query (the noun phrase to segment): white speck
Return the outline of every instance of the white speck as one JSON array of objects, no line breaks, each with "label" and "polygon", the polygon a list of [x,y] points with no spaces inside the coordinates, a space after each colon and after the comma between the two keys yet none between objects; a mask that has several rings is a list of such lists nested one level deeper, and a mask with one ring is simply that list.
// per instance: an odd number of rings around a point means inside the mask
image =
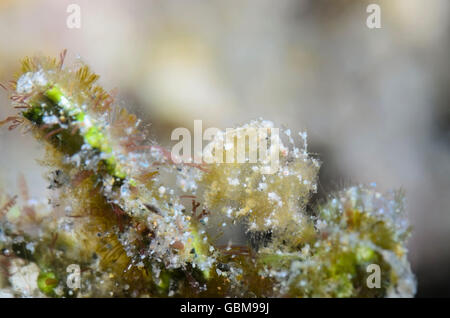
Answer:
[{"label": "white speck", "polygon": [[34,73],[30,72],[29,72],[25,74],[20,77],[17,83],[16,91],[19,93],[30,93],[34,87],[35,86],[45,86],[47,83],[47,81],[44,74],[42,70],[38,70],[40,71]]},{"label": "white speck", "polygon": [[267,120],[263,120],[261,123],[262,126],[265,127],[270,128],[274,127],[274,123],[271,121]]},{"label": "white speck", "polygon": [[69,101],[66,97],[62,96],[61,97],[61,98],[59,102],[59,105],[68,110],[69,110],[71,106]]},{"label": "white speck", "polygon": [[280,200],[280,197],[275,193],[274,192],[270,192],[268,195],[269,199],[275,201]]},{"label": "white speck", "polygon": [[304,154],[308,153],[307,152],[307,133],[306,131],[304,132],[299,132],[299,136],[302,138],[304,145]]},{"label": "white speck", "polygon": [[31,243],[27,243],[26,245],[26,249],[30,251],[32,253],[34,253],[35,249],[35,243],[29,242]]},{"label": "white speck", "polygon": [[21,76],[17,82],[17,87],[16,89],[17,93],[30,93],[33,87],[33,83],[31,79],[32,73],[30,72],[27,73]]},{"label": "white speck", "polygon": [[54,115],[50,116],[46,116],[43,118],[43,122],[46,124],[58,124],[59,122],[59,118]]},{"label": "white speck", "polygon": [[141,121],[141,119],[138,119],[135,125],[135,127],[138,127],[140,125]]},{"label": "white speck", "polygon": [[265,191],[267,188],[267,184],[262,182],[258,184],[258,190],[261,191]]},{"label": "white speck", "polygon": [[126,197],[128,197],[130,195],[130,191],[128,186],[129,185],[125,184],[123,185],[122,185],[120,190],[121,194],[121,196]]},{"label": "white speck", "polygon": [[273,202],[278,202],[278,205],[281,207],[283,204],[283,202],[282,202],[280,197],[275,193],[274,192],[270,192],[268,195],[269,200]]},{"label": "white speck", "polygon": [[13,274],[9,277],[9,281],[13,290],[17,293],[21,294],[26,297],[29,297],[37,294],[39,291],[37,284],[37,280],[39,273],[39,267],[34,263],[24,266],[22,262],[17,260],[12,262],[10,266],[10,273]]},{"label": "white speck", "polygon": [[319,220],[316,222],[316,226],[319,231],[320,231],[324,230],[327,226],[327,222],[323,220]]},{"label": "white speck", "polygon": [[92,126],[92,122],[89,116],[87,114],[86,116],[85,114],[83,123],[86,128],[88,128]]}]

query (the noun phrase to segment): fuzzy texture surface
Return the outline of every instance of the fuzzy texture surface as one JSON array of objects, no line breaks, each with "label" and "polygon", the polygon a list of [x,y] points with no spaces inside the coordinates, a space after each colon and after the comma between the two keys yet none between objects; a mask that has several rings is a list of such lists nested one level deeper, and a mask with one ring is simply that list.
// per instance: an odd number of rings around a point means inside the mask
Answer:
[{"label": "fuzzy texture surface", "polygon": [[[99,77],[81,62],[65,68],[63,51],[59,59],[40,57],[24,59],[20,72],[9,88],[12,104],[18,111],[16,116],[9,117],[0,123],[32,132],[47,149],[47,157],[41,162],[49,168],[49,187],[54,190],[50,206],[38,205],[26,196],[26,182],[22,186],[23,205],[6,193],[0,193],[0,261],[6,272],[0,281],[2,294],[18,296],[89,297],[121,296],[136,297],[197,296],[286,297],[410,297],[415,295],[416,284],[407,259],[406,241],[410,232],[404,211],[403,196],[399,191],[380,195],[373,186],[354,186],[331,195],[327,201],[308,209],[311,196],[317,189],[319,161],[307,152],[306,133],[300,133],[298,148],[289,130],[284,131],[282,138],[271,140],[270,145],[280,158],[278,172],[271,174],[264,174],[265,162],[250,163],[254,150],[246,148],[245,163],[176,164],[169,151],[151,141],[137,118],[115,104],[114,97],[96,84]],[[243,246],[217,245],[217,231],[210,229],[217,221],[224,227],[241,223],[252,240]],[[246,130],[253,128],[273,129],[274,124],[264,120],[256,120],[231,130],[232,142],[225,144],[225,149],[239,151],[239,145],[246,137]],[[80,265],[80,286],[74,289],[67,285],[67,267],[72,264]],[[378,265],[381,280],[376,288],[370,284],[370,265]],[[211,141],[210,146],[223,144],[223,131]],[[19,280],[11,270],[27,273]],[[21,282],[29,278],[29,285]]]}]

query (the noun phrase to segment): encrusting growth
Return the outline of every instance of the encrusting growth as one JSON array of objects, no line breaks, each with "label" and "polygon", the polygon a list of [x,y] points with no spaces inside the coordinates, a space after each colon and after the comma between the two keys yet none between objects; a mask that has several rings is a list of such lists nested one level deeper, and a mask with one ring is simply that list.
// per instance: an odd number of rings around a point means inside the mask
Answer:
[{"label": "encrusting growth", "polygon": [[[50,188],[54,190],[50,207],[34,206],[29,198],[19,201],[0,193],[0,261],[8,275],[12,257],[37,268],[34,296],[69,297],[107,296],[152,297],[178,296],[307,297],[359,297],[414,296],[415,280],[408,263],[405,242],[409,234],[400,194],[380,195],[373,187],[359,186],[349,188],[332,196],[312,213],[306,209],[311,196],[317,189],[317,177],[320,163],[306,151],[306,134],[300,134],[304,147],[296,147],[290,131],[283,132],[286,141],[274,140],[279,159],[279,170],[272,174],[263,174],[264,162],[251,163],[247,160],[255,149],[246,148],[246,163],[175,164],[169,152],[149,140],[138,119],[114,104],[114,98],[95,83],[99,78],[80,62],[68,68],[64,66],[65,50],[58,59],[41,57],[24,59],[20,73],[8,88],[13,106],[18,110],[17,115],[6,118],[1,124],[10,123],[10,130],[20,126],[33,131],[35,137],[46,145],[47,155],[43,163],[51,168]],[[207,222],[219,220],[225,225],[242,223],[254,241],[242,246],[219,247]],[[235,148],[249,128],[273,128],[273,122],[256,120],[230,131],[233,140],[226,148]],[[366,286],[367,267],[376,263],[381,269],[381,284],[378,289]],[[80,265],[81,286],[74,288],[66,285],[67,268],[71,263]],[[0,281],[0,288],[17,296],[25,296],[25,292],[7,275]],[[223,141],[223,133],[219,133],[209,145]]]}]

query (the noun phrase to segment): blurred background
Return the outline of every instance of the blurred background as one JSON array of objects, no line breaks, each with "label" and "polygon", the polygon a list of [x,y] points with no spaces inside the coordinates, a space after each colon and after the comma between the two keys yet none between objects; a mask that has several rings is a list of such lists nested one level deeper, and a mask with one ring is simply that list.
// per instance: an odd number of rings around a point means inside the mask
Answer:
[{"label": "blurred background", "polygon": [[[21,57],[38,53],[57,56],[64,48],[68,48],[68,63],[79,57],[101,75],[100,83],[109,90],[117,89],[119,103],[141,117],[150,127],[153,138],[163,145],[169,145],[171,131],[178,126],[193,129],[193,119],[202,119],[204,127],[227,128],[260,117],[274,121],[279,128],[285,125],[294,130],[308,130],[309,149],[322,159],[320,197],[347,184],[376,182],[380,190],[403,187],[407,196],[407,209],[414,231],[409,243],[411,264],[418,279],[418,296],[450,296],[450,83],[449,61],[450,41],[450,0],[398,0],[380,1],[320,0],[224,0],[220,1],[174,0],[146,1],[88,0],[0,0],[0,83],[10,80],[18,69]],[[0,131],[0,188],[12,194],[17,192],[19,174],[24,174],[36,199],[46,194],[46,181],[43,177],[44,170],[36,161],[44,152],[31,136],[8,131],[4,126]],[[381,30],[366,27],[367,7],[371,2],[381,6]],[[67,27],[69,4],[77,4],[81,10],[81,28]],[[0,119],[12,114],[6,92],[0,89]]]}]

